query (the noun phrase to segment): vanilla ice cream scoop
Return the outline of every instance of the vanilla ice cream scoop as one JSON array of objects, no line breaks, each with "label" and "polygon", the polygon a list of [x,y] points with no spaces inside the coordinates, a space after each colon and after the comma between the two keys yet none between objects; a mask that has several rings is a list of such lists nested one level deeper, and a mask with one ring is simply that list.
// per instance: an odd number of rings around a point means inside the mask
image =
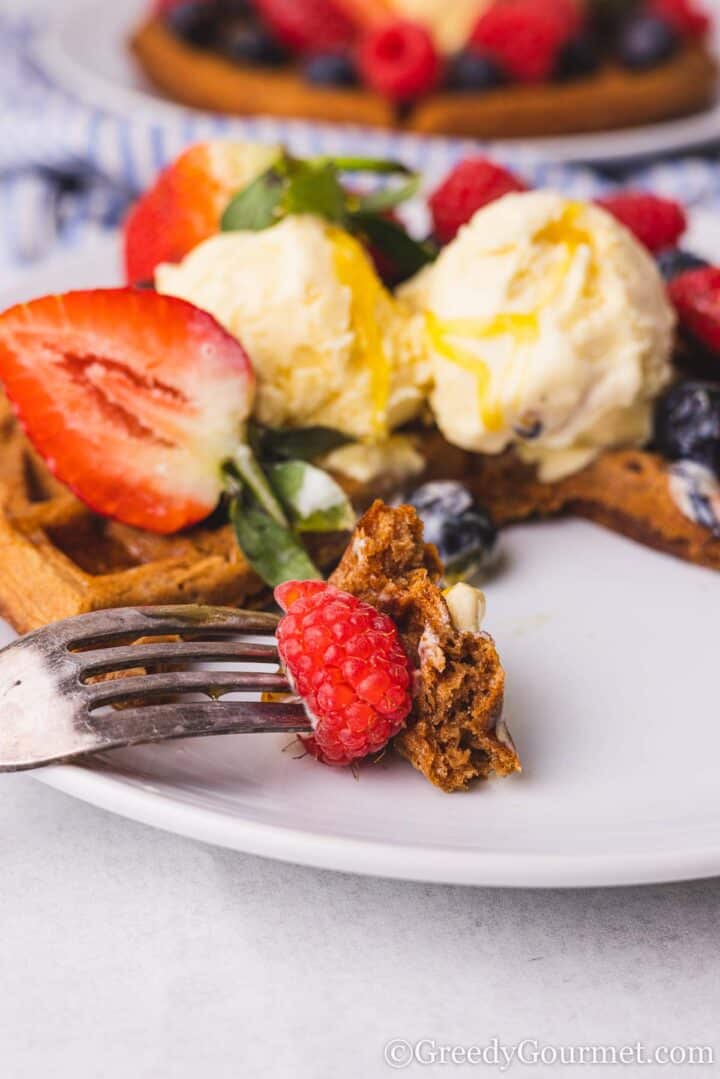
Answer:
[{"label": "vanilla ice cream scoop", "polygon": [[258,382],[255,415],[265,425],[302,427],[320,425],[335,428],[353,438],[378,442],[418,413],[425,399],[428,371],[418,317],[389,294],[382,284],[365,250],[355,238],[313,216],[290,216],[267,231],[228,232],[209,239],[192,251],[181,264],[159,266],[156,277],[158,291],[183,298],[210,312],[244,343],[255,369]]},{"label": "vanilla ice cream scoop", "polygon": [[495,454],[513,445],[524,459],[539,466],[540,479],[551,481],[585,466],[602,448],[643,443],[650,437],[651,402],[671,376],[674,317],[662,279],[651,257],[626,229],[602,209],[543,191],[509,195],[478,212],[435,262],[401,290],[404,300],[425,316],[427,348],[434,380],[430,401],[437,423],[449,441],[472,451]]}]

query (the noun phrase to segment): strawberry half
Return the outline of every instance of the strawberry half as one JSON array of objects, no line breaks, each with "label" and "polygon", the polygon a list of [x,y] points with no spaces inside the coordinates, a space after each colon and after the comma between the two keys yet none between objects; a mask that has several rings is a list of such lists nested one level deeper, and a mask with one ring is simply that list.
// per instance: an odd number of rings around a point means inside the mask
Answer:
[{"label": "strawberry half", "polygon": [[51,296],[15,306],[0,316],[0,378],[27,434],[54,474],[93,510],[139,528],[160,533],[172,533],[206,518],[215,509],[223,487],[222,464],[238,447],[252,404],[255,377],[244,348],[211,317],[183,300],[135,289],[106,289]]},{"label": "strawberry half", "polygon": [[153,185],[132,208],[124,225],[124,243],[126,278],[129,283],[151,282],[157,265],[163,262],[178,262],[197,245],[219,231],[220,219],[232,197],[272,165],[279,152],[277,147],[234,142],[214,141],[195,145],[186,150],[160,174]]}]

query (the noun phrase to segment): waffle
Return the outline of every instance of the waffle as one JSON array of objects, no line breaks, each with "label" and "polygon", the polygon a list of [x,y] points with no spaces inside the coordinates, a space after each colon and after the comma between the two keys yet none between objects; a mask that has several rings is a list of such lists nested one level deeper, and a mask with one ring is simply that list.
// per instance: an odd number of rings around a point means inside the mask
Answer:
[{"label": "waffle", "polygon": [[143,71],[162,92],[186,105],[234,114],[260,114],[386,127],[398,127],[424,134],[451,134],[489,138],[526,137],[609,130],[642,125],[698,112],[710,106],[715,98],[717,73],[715,62],[706,45],[687,45],[673,60],[648,72],[634,73],[610,64],[592,77],[569,83],[509,87],[488,93],[435,93],[401,116],[390,102],[366,90],[311,87],[292,67],[276,70],[261,70],[235,65],[216,54],[188,46],[167,29],[161,19],[153,18],[137,29],[130,44]]}]

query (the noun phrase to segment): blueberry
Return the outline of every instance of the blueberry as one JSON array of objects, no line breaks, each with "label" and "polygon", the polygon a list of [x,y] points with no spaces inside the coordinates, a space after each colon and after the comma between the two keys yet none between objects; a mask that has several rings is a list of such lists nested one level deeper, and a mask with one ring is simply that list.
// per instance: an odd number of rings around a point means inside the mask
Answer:
[{"label": "blueberry", "polygon": [[479,52],[470,50],[465,50],[458,53],[451,59],[448,72],[447,84],[450,89],[461,91],[481,91],[495,88],[505,83],[505,76],[503,71],[493,59]]},{"label": "blueberry", "polygon": [[332,52],[330,53],[319,53],[310,57],[306,62],[303,69],[305,78],[309,83],[320,86],[336,86],[347,87],[356,85],[358,81],[357,70],[351,56],[341,52]]},{"label": "blueberry", "polygon": [[217,26],[217,12],[214,5],[203,0],[188,0],[168,10],[165,16],[166,23],[173,33],[189,44],[202,48],[210,46],[214,42]]},{"label": "blueberry", "polygon": [[620,32],[618,43],[618,55],[624,65],[634,70],[642,70],[654,67],[670,59],[676,53],[679,43],[678,36],[671,26],[663,19],[656,15],[640,13],[627,20]]},{"label": "blueberry", "polygon": [[692,460],[709,468],[720,477],[720,383],[687,380],[674,385],[657,401],[655,410],[654,443],[657,450],[664,456],[672,460]]},{"label": "blueberry", "polygon": [[476,501],[466,487],[455,481],[434,481],[421,486],[411,494],[408,501],[415,507],[424,524],[426,541],[435,544],[446,567],[446,577],[450,581],[475,575],[489,564],[497,543],[497,530],[488,511]]},{"label": "blueberry", "polygon": [[279,66],[287,62],[288,56],[283,48],[265,29],[252,23],[238,21],[232,23],[225,28],[222,38],[221,46],[223,54],[234,63],[256,66]]},{"label": "blueberry", "polygon": [[657,264],[664,279],[669,282],[683,272],[702,268],[708,265],[706,261],[692,253],[679,248],[672,248],[662,251],[657,257]]},{"label": "blueberry", "polygon": [[600,62],[600,57],[597,40],[593,34],[587,31],[583,31],[570,39],[562,50],[558,60],[555,74],[558,79],[562,81],[590,75],[596,71]]}]

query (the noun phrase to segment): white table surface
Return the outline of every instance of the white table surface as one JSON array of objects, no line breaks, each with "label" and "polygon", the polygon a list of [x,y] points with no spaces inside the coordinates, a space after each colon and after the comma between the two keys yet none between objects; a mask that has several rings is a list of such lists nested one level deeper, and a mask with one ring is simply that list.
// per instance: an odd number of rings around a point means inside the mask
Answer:
[{"label": "white table surface", "polygon": [[[42,1076],[114,1079],[266,1079],[373,1079],[394,1073],[382,1060],[383,1045],[393,1038],[433,1038],[448,1044],[486,1044],[494,1035],[511,1045],[529,1037],[556,1044],[715,1043],[720,1058],[718,941],[720,880],[660,887],[566,892],[483,890],[394,883],[308,870],[218,850],[140,826],[70,799],[25,776],[0,776],[0,1032],[1,1074],[9,1079],[38,1079]],[[411,1066],[406,1075],[501,1074],[497,1069]],[[713,1068],[642,1068],[642,1075],[718,1075],[720,1062]],[[548,1075],[548,1069],[514,1066],[509,1074]],[[588,1075],[588,1068],[562,1067],[562,1076]]]}]

